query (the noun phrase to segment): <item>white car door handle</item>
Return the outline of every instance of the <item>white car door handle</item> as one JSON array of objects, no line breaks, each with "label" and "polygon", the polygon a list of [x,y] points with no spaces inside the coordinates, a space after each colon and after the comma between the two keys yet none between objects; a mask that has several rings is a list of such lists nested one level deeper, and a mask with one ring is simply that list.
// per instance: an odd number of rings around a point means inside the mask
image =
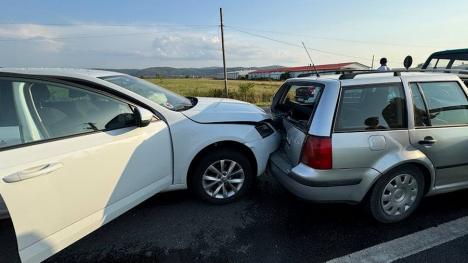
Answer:
[{"label": "white car door handle", "polygon": [[39,176],[51,173],[63,167],[62,163],[56,162],[58,163],[53,163],[42,165],[36,166],[7,176],[3,178],[3,181],[7,183],[13,183],[21,181],[26,180]]}]

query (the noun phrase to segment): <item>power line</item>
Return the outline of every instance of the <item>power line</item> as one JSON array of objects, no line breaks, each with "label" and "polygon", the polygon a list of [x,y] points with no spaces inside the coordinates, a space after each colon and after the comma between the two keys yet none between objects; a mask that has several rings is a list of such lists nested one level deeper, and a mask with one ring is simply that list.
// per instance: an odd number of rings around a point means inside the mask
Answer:
[{"label": "power line", "polygon": [[[87,26],[110,27],[163,27],[172,28],[176,27],[185,28],[190,27],[193,29],[200,28],[216,28],[220,25],[203,25],[201,24],[197,25],[193,24],[189,25],[163,24],[100,24],[78,23],[43,23],[39,24],[35,23],[20,23],[0,22],[0,25],[28,25],[51,26]],[[158,32],[139,32],[137,33],[121,33],[111,34],[89,35],[60,36],[56,37],[45,37],[19,38],[0,38],[0,42],[31,41],[65,40],[70,39],[78,39],[101,38],[130,36],[141,35],[150,35]],[[301,45],[294,43],[252,32],[236,27],[224,25],[235,31],[256,37],[261,38],[297,48],[303,48]],[[353,58],[362,60],[371,61],[371,58],[356,56],[308,47],[308,49],[321,53],[336,56]],[[263,30],[265,32],[275,33],[279,34],[300,36],[300,34],[293,34],[285,32]],[[341,41],[353,41],[359,43],[365,43],[367,42],[342,39],[322,38],[323,39]],[[259,30],[252,29],[252,31],[263,31]],[[320,37],[312,37],[316,39]]]},{"label": "power line", "polygon": [[267,36],[261,35],[254,33],[238,29],[231,26],[226,26],[224,27],[228,27],[236,31],[253,36],[260,38],[266,39],[272,41],[283,44],[295,47],[302,48],[302,46],[301,45],[290,42],[285,41],[273,38]]},{"label": "power line", "polygon": [[[205,28],[217,28],[219,25],[206,25],[198,24],[200,25],[190,24],[185,25],[183,24],[100,24],[78,23],[22,23],[0,22],[0,26],[3,25],[26,25],[49,26],[57,26],[70,27],[74,26],[81,27],[94,27],[127,27],[162,28],[172,28],[176,27],[183,28],[192,28],[192,30],[200,29]],[[70,35],[54,37],[45,37],[17,38],[0,38],[0,42],[30,41],[38,41],[57,40],[78,39],[95,38],[118,37],[125,36],[146,35],[158,32],[139,32],[137,33],[119,33],[111,34],[89,35],[76,35],[72,36]]]},{"label": "power line", "polygon": [[[56,40],[79,39],[95,38],[118,37],[126,36],[145,35],[154,34],[159,32],[150,32],[146,31],[148,32],[128,33],[102,34],[98,35],[70,35],[54,37],[39,37],[23,38],[0,38],[0,42],[30,41],[39,41]],[[191,31],[208,27],[213,29],[219,26],[215,25],[182,25],[160,24],[141,24],[137,25],[129,24],[107,24],[103,25],[91,24],[60,24],[56,23],[52,24],[36,24],[14,23],[0,23],[0,25],[30,25],[53,26],[88,26],[111,27],[170,27],[168,28],[179,27],[184,28],[188,27],[192,27]]]},{"label": "power line", "polygon": [[[80,26],[110,27],[166,27],[170,28],[172,27],[176,27],[207,28],[215,28],[220,25],[204,24],[150,24],[128,24],[122,23],[112,24],[106,23],[102,24],[84,23],[28,23],[6,22],[0,22],[0,25],[27,25],[50,26],[59,26],[63,27]],[[322,37],[314,35],[302,34],[281,31],[269,30],[265,30],[241,27],[235,26],[226,25],[224,26],[239,30],[248,30],[251,32],[258,32],[279,34],[310,38],[313,39],[333,41],[344,42],[367,45],[379,45],[394,46],[407,47],[430,48],[443,48],[441,47],[426,45],[406,44],[386,42],[372,41],[366,41],[351,39]]]},{"label": "power line", "polygon": [[4,22],[0,22],[0,25],[27,25],[50,26],[59,26],[63,27],[80,26],[86,26],[109,27],[218,27],[218,25],[204,24],[127,24],[121,23],[115,24],[103,23],[105,24],[85,23],[26,23]]},{"label": "power line", "polygon": [[38,37],[19,39],[21,38],[6,38],[0,39],[0,42],[6,42],[27,41],[40,41],[57,40],[78,39],[97,38],[118,37],[123,36],[144,35],[149,35],[156,32],[142,32],[138,33],[127,33],[115,34],[93,35],[77,35],[73,36],[51,37]]},{"label": "power line", "polygon": [[[254,33],[239,29],[238,29],[231,26],[228,27],[236,31],[256,37],[265,39],[279,43],[291,46],[298,48],[303,48],[301,45],[290,42],[285,41],[273,38],[267,36]],[[339,53],[323,50],[314,48],[310,48],[308,47],[309,50],[312,50],[321,53],[337,56],[346,57],[364,60],[369,61],[372,59],[368,58],[367,58]]]},{"label": "power line", "polygon": [[370,45],[381,45],[394,46],[407,47],[430,48],[444,48],[442,47],[432,46],[428,45],[406,44],[386,42],[357,40],[353,39],[337,38],[321,37],[312,35],[304,34],[300,34],[282,31],[264,30],[248,28],[234,26],[230,26],[226,25],[228,27],[247,30],[257,32],[271,33],[278,34],[288,35],[301,37],[305,37],[313,39],[324,40],[343,42],[347,42],[359,44]]}]

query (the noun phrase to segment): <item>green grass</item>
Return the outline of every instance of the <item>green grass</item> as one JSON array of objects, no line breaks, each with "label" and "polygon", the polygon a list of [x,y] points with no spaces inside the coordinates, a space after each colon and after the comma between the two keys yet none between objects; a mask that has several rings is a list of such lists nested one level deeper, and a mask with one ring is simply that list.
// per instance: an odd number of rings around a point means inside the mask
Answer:
[{"label": "green grass", "polygon": [[[222,97],[224,88],[224,80],[217,80],[204,78],[194,79],[187,78],[173,79],[148,79],[147,80],[184,96],[213,97]],[[235,99],[247,101],[262,106],[270,105],[273,96],[282,83],[279,81],[263,81],[241,80],[228,80],[228,85],[229,97]],[[246,93],[242,93],[239,89],[239,85],[244,83],[253,83],[254,85],[253,89],[246,91]]]}]

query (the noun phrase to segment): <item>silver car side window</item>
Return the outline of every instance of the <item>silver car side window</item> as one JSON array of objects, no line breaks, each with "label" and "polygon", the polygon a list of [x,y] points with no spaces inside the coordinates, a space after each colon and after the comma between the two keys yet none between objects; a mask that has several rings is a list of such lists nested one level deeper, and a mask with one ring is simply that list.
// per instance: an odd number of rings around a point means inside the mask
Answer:
[{"label": "silver car side window", "polygon": [[410,83],[410,89],[411,89],[413,105],[415,127],[422,127],[431,126],[429,115],[426,104],[418,84],[416,83]]},{"label": "silver car side window", "polygon": [[376,85],[354,86],[343,87],[340,100],[336,121],[335,132],[347,132],[362,131],[381,130],[402,129],[407,127],[405,95],[401,84],[380,84]]}]

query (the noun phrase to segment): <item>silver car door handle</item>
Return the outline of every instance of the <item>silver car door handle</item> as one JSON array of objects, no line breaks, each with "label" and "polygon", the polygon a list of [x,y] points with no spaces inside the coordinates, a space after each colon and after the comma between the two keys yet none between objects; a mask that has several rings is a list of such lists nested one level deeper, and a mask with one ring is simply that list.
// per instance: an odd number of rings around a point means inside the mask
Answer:
[{"label": "silver car door handle", "polygon": [[3,181],[7,183],[13,183],[21,181],[30,179],[36,177],[48,174],[57,170],[63,167],[62,163],[56,162],[58,163],[53,163],[42,165],[36,166],[7,176],[3,178]]},{"label": "silver car door handle", "polygon": [[432,137],[430,136],[426,136],[424,139],[419,141],[419,144],[424,145],[431,145],[436,143],[438,141],[436,140]]}]

